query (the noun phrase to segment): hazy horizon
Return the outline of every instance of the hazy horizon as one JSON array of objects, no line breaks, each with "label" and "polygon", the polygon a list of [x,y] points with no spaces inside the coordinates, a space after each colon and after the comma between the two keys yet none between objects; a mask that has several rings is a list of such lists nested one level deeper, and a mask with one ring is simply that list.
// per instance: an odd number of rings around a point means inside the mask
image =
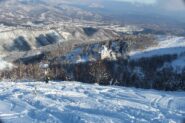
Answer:
[{"label": "hazy horizon", "polygon": [[[184,29],[185,25],[185,21],[184,23],[185,17],[185,5],[184,0],[92,0],[41,0],[0,0],[0,5],[2,5],[2,12],[4,8],[3,2],[6,2],[13,1],[13,3],[22,3],[27,5],[38,4],[38,6],[40,2],[41,7],[45,6],[45,10],[48,10],[48,7],[53,7],[58,10],[57,6],[60,8],[59,6],[64,6],[80,8],[83,11],[89,12],[94,14],[98,14],[104,18],[103,20],[118,21],[122,23],[144,24],[157,24],[166,25],[164,24],[171,25],[178,25],[180,28],[182,24]],[[19,5],[10,4],[9,8],[11,11],[11,6],[16,12],[16,8],[22,7],[23,6]],[[29,7],[23,7],[25,13],[33,13],[29,11]],[[35,8],[36,6],[34,5],[31,7]],[[59,9],[59,11],[61,11],[62,12],[63,11]],[[75,15],[75,10],[74,13]]]}]

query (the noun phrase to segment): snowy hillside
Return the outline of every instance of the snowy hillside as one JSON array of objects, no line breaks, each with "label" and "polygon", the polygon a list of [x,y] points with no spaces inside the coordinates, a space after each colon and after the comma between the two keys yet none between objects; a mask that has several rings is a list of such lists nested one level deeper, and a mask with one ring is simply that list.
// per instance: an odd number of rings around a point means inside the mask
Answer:
[{"label": "snowy hillside", "polygon": [[[88,27],[68,26],[67,27],[66,26],[56,25],[61,27],[56,27],[56,28],[52,25],[51,27],[35,28],[23,28],[11,29],[6,31],[0,31],[0,53],[4,53],[6,51],[28,51],[32,49],[36,49],[40,47],[56,43],[66,41],[87,41],[108,40],[112,39],[116,36],[119,35],[113,31],[108,30],[104,29],[92,28]],[[1,26],[0,29],[1,30]]]},{"label": "snowy hillside", "polygon": [[178,54],[178,55],[185,52],[185,37],[168,36],[159,36],[157,40],[158,41],[158,45],[150,47],[145,48],[147,49],[137,51],[133,51],[128,54],[130,55],[132,59],[138,59],[144,57],[158,56],[164,55],[167,54]]},{"label": "snowy hillside", "polygon": [[0,118],[6,123],[32,123],[30,122],[39,123],[105,123],[127,123],[131,122],[136,123],[181,123],[181,122],[185,115],[185,92],[163,92],[151,90],[144,90],[131,88],[102,86],[96,85],[92,85],[84,84],[76,82],[54,82],[47,84],[40,82],[19,82],[15,83],[9,82],[0,82]]},{"label": "snowy hillside", "polygon": [[158,39],[158,45],[157,45],[153,47],[149,47],[143,50],[137,51],[133,51],[129,53],[131,59],[133,59],[148,58],[155,56],[161,56],[161,57],[165,55],[177,55],[177,59],[176,59],[169,63],[169,62],[164,65],[165,66],[172,66],[175,71],[177,71],[182,72],[182,71],[185,67],[185,37],[167,36],[159,36]]},{"label": "snowy hillside", "polygon": [[111,40],[109,41],[104,41],[96,43],[86,44],[81,44],[77,46],[70,52],[63,57],[60,58],[59,61],[69,63],[81,63],[85,62],[96,61],[105,59],[116,60],[119,58],[126,58],[127,48],[127,43],[121,40],[117,40],[113,41]]}]

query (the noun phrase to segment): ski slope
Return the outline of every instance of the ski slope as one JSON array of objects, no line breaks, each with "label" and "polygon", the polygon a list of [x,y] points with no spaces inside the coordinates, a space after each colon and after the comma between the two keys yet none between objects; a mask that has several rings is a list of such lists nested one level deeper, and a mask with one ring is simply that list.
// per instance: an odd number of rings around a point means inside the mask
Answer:
[{"label": "ski slope", "polygon": [[183,118],[185,118],[185,92],[166,92],[151,90],[144,90],[140,89],[111,86],[104,86],[84,84],[76,82],[53,82],[46,84],[43,82],[19,82],[15,83],[11,82],[0,82],[0,117],[4,123],[181,123]]},{"label": "ski slope", "polygon": [[168,36],[159,36],[157,42],[158,40],[158,45],[150,47],[149,47],[143,50],[131,51],[129,54],[130,58],[133,59],[137,59],[145,57],[159,56],[173,54],[182,55],[180,54],[185,54],[185,37]]}]

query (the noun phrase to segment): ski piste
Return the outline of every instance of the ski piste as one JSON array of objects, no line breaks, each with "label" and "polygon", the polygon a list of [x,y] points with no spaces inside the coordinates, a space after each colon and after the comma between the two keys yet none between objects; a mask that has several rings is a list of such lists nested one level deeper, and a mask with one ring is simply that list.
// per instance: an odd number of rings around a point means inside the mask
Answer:
[{"label": "ski piste", "polygon": [[48,123],[82,123],[86,122],[97,123],[113,123],[111,122],[120,123],[129,122],[138,123],[181,123],[185,115],[185,92],[168,92],[152,90],[148,90],[132,88],[121,87],[115,86],[102,86],[95,84],[93,85],[89,84],[85,84],[78,82],[72,82],[64,81],[54,82],[52,81],[47,84],[37,81],[39,82],[1,82],[0,85],[0,117],[5,123],[8,122],[20,123],[22,122],[27,123],[34,122],[39,123],[43,122]]}]

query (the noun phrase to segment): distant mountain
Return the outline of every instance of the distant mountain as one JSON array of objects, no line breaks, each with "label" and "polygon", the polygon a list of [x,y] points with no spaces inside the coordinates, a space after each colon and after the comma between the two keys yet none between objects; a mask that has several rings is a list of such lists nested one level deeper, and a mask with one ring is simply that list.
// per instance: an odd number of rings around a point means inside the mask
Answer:
[{"label": "distant mountain", "polygon": [[[145,25],[145,28],[147,24],[159,26],[162,28],[166,26],[174,27],[184,29],[185,25],[184,20],[185,18],[183,9],[178,11],[165,8],[166,3],[165,0],[162,2],[150,5],[146,4],[142,4],[116,1],[112,0],[81,0],[50,0],[1,0],[0,7],[0,13],[1,11],[0,19],[0,23],[4,23],[4,24],[13,26],[25,24],[29,22],[33,22],[34,24],[43,23],[50,23],[75,20],[76,21],[91,21],[98,22],[96,21],[103,22],[127,24],[132,24]],[[160,5],[163,3],[165,5]]]},{"label": "distant mountain", "polygon": [[33,24],[44,23],[42,24],[46,23],[61,22],[75,20],[84,20],[97,21],[102,19],[101,15],[94,13],[90,11],[84,10],[78,7],[72,6],[71,3],[64,0],[59,1],[55,1],[33,0],[5,0],[7,1],[2,1],[0,4],[0,13],[1,11],[0,19],[0,23],[10,26],[24,25],[30,22],[35,23]]}]

